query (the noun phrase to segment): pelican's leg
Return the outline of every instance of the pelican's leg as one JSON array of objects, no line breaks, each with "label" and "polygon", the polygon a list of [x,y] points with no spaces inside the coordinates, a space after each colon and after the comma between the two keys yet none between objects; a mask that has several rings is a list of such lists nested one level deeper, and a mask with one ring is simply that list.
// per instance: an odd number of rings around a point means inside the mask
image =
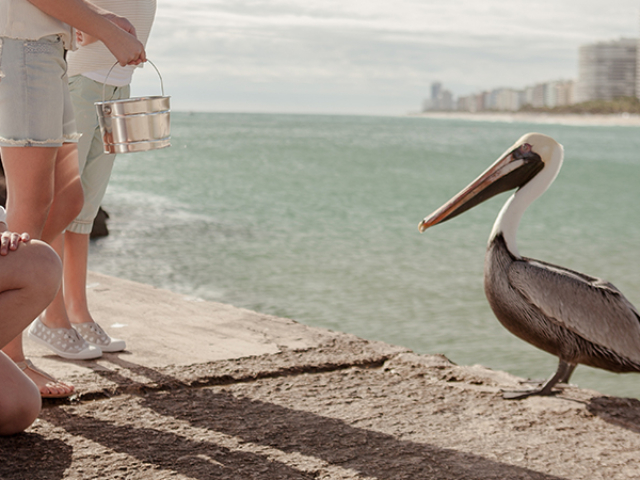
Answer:
[{"label": "pelican's leg", "polygon": [[540,388],[536,389],[520,391],[503,391],[503,398],[508,399],[521,399],[535,395],[554,395],[553,387],[559,383],[567,383],[576,366],[560,359],[557,370],[553,376],[545,383]]},{"label": "pelican's leg", "polygon": [[[568,384],[571,376],[573,372],[577,366],[577,364],[568,364],[570,368],[567,369],[565,375],[558,379],[557,384]],[[537,385],[541,387],[549,380],[533,379],[527,379],[520,382],[522,384],[530,384]]]},{"label": "pelican's leg", "polygon": [[[569,384],[569,381],[572,374],[577,366],[577,364],[566,363],[567,366],[565,370],[565,374],[558,380],[558,383]],[[558,368],[560,369],[560,363]]]}]

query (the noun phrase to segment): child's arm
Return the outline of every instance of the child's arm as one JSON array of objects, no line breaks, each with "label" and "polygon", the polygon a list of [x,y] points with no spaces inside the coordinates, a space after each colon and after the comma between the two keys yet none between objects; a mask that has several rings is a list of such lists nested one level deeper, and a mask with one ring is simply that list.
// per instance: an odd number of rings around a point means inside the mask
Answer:
[{"label": "child's arm", "polygon": [[97,42],[98,40],[97,38],[90,35],[79,30],[76,30],[76,43],[80,46],[84,46]]},{"label": "child's arm", "polygon": [[103,42],[114,55],[122,66],[130,64],[136,65],[147,60],[143,44],[135,36],[135,28],[126,19],[98,7],[84,0],[27,0],[47,14],[72,26],[81,31],[90,35]]}]

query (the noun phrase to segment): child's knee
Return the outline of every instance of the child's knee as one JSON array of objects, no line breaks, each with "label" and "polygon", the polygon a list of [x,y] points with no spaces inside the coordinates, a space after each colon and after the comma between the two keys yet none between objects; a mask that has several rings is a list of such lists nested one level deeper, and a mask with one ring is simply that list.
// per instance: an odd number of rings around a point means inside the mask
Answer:
[{"label": "child's knee", "polygon": [[60,287],[62,279],[62,263],[60,258],[54,250],[47,244],[38,240],[31,240],[28,248],[33,267],[38,271],[37,280],[38,297],[44,302],[48,302],[54,298]]},{"label": "child's knee", "polygon": [[42,402],[40,393],[35,384],[25,377],[19,384],[20,386],[11,392],[12,399],[7,402],[3,402],[3,410],[0,416],[0,435],[11,435],[19,433],[28,428],[37,418],[41,410]]},{"label": "child's knee", "polygon": [[41,277],[52,292],[54,297],[60,286],[62,279],[63,266],[60,258],[54,250],[48,244],[38,244],[39,252],[38,251],[39,260],[38,264],[42,269],[42,275]]}]

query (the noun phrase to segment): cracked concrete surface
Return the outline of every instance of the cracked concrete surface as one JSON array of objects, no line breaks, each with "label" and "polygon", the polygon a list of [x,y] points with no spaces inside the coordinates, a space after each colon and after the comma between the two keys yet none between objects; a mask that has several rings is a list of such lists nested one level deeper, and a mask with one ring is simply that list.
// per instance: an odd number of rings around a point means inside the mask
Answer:
[{"label": "cracked concrete surface", "polygon": [[80,395],[69,401],[48,402],[39,419],[24,435],[0,439],[0,479],[148,479],[424,479],[640,479],[640,401],[614,398],[567,385],[556,397],[503,401],[500,390],[518,388],[520,378],[479,366],[456,366],[440,355],[417,355],[402,347],[366,341],[350,335],[307,327],[296,322],[219,304],[196,301],[147,286],[93,274],[90,301],[103,328],[128,340],[128,351],[90,362],[62,361],[25,340],[28,355],[38,365],[76,384]]}]

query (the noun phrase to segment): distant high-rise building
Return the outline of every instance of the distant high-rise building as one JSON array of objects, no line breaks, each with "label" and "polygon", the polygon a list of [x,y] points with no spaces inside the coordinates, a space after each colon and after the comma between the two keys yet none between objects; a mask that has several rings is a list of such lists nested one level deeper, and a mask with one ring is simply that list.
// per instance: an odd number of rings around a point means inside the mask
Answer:
[{"label": "distant high-rise building", "polygon": [[556,96],[556,106],[562,106],[571,105],[574,103],[575,93],[575,81],[570,80],[566,81],[560,81],[555,84]]},{"label": "distant high-rise building", "polygon": [[454,109],[454,105],[453,94],[448,90],[443,89],[441,82],[435,82],[431,84],[431,98],[427,100],[423,103],[423,112],[436,110],[437,111],[450,110]]},{"label": "distant high-rise building", "polygon": [[453,110],[454,106],[454,102],[453,95],[449,90],[441,90],[438,100],[438,108],[441,110]]},{"label": "distant high-rise building", "polygon": [[546,106],[545,104],[546,92],[548,88],[547,83],[541,83],[533,86],[532,97],[531,105],[535,108],[541,108]]},{"label": "distant high-rise building", "polygon": [[431,84],[431,98],[432,102],[437,101],[440,95],[442,88],[442,84],[439,82],[435,82]]},{"label": "distant high-rise building", "polygon": [[433,97],[424,101],[423,111],[445,111],[454,110],[470,112],[493,111],[518,111],[524,106],[539,108],[546,107],[550,108],[574,104],[575,80],[559,80],[550,82],[537,84],[523,89],[499,88],[465,96],[461,96],[455,99],[450,91],[442,88],[441,83],[432,84]]},{"label": "distant high-rise building", "polygon": [[637,46],[636,67],[636,96],[639,100],[640,98],[640,39],[639,37]]},{"label": "distant high-rise building", "polygon": [[601,42],[580,47],[579,52],[579,76],[576,92],[576,101],[581,102],[600,99],[605,100],[610,100],[617,97],[630,96],[636,96],[638,40],[634,39],[623,38],[617,41]]}]

